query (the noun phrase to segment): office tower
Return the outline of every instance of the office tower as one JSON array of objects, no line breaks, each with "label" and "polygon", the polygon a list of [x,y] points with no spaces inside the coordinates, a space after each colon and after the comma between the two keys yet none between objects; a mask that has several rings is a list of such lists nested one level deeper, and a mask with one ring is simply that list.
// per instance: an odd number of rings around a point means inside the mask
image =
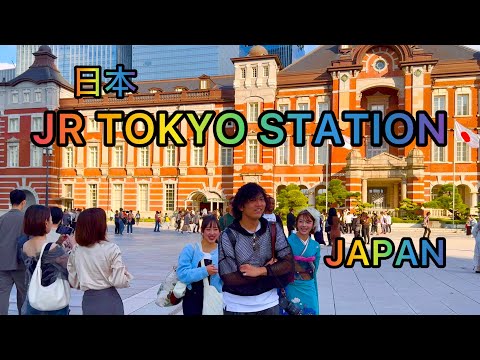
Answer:
[{"label": "office tower", "polygon": [[[279,56],[281,62],[283,67],[286,67],[300,58],[305,55],[304,45],[261,45],[266,49],[271,56],[275,54]],[[240,45],[240,57],[247,56],[250,50],[254,45]]]},{"label": "office tower", "polygon": [[9,68],[11,69],[6,69],[0,70],[0,83],[8,81],[14,78],[15,76],[15,68]]},{"label": "office tower", "polygon": [[132,68],[137,70],[138,75],[136,80],[153,80],[172,79],[194,77],[198,77],[204,74],[211,76],[233,74],[233,66],[231,59],[239,56],[239,45],[132,45]]},{"label": "office tower", "polygon": [[[101,66],[102,70],[107,69],[114,69],[117,64],[124,64],[126,68],[131,68],[131,45],[50,45],[53,54],[57,57],[56,64],[63,77],[71,84],[73,84],[74,76],[74,66],[86,66],[90,65]],[[33,53],[38,50],[39,45],[17,45],[17,57],[16,76],[26,71],[33,63]]]}]

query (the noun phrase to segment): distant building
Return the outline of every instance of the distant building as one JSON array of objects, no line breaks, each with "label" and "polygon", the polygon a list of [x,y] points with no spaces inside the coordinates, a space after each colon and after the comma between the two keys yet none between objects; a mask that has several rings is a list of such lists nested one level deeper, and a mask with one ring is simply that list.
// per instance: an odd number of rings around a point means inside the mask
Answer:
[{"label": "distant building", "polygon": [[194,78],[206,74],[210,76],[229,75],[233,75],[233,65],[230,59],[239,56],[239,45],[132,45],[132,67],[137,70],[137,81],[173,79],[184,78]]},{"label": "distant building", "polygon": [[15,76],[15,67],[12,67],[14,68],[0,70],[0,83],[8,81],[14,78]]},{"label": "distant building", "polygon": [[[282,65],[282,67],[286,67],[300,58],[305,55],[304,45],[261,45],[266,49],[270,55],[278,55]],[[240,45],[240,58],[248,55],[253,45]]]}]

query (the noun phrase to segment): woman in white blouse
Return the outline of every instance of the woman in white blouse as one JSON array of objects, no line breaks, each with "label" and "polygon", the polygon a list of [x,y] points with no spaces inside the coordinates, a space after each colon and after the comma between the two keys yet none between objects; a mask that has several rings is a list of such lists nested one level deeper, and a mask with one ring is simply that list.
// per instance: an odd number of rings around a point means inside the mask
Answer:
[{"label": "woman in white blouse", "polygon": [[106,239],[107,224],[105,211],[100,208],[90,208],[81,212],[77,220],[75,238],[77,245],[73,248],[68,261],[67,267],[69,274],[69,281],[72,287],[84,291],[82,302],[82,311],[84,315],[124,315],[123,303],[117,289],[129,287],[132,276],[127,270],[122,260],[121,251],[117,244],[110,242]]}]

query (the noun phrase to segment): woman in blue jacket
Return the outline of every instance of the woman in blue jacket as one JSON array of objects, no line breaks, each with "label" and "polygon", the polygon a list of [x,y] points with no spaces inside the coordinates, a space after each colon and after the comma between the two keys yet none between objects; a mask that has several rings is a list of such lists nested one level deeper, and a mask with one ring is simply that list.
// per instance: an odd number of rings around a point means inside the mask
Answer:
[{"label": "woman in blue jacket", "polygon": [[[182,304],[184,315],[202,315],[203,305],[203,279],[208,277],[209,283],[214,286],[221,294],[222,290],[222,282],[218,273],[218,250],[217,243],[220,233],[220,226],[217,218],[212,215],[203,218],[201,229],[202,238],[201,243],[187,244],[180,253],[178,260],[177,275],[178,279],[187,285],[187,289]],[[204,259],[205,266],[202,265],[201,259]]]}]

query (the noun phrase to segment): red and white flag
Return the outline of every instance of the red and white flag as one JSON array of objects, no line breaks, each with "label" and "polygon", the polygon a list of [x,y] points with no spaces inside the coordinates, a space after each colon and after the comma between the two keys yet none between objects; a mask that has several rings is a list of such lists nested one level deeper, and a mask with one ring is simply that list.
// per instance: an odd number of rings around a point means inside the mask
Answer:
[{"label": "red and white flag", "polygon": [[344,138],[345,145],[342,147],[347,149],[349,150],[352,150],[351,142],[350,137],[346,136],[342,134],[343,140]]},{"label": "red and white flag", "polygon": [[455,121],[455,127],[454,131],[455,137],[458,141],[462,141],[466,143],[467,143],[467,145],[473,148],[479,148],[480,144],[479,140],[479,136],[476,134],[471,130],[460,124],[459,122]]}]

